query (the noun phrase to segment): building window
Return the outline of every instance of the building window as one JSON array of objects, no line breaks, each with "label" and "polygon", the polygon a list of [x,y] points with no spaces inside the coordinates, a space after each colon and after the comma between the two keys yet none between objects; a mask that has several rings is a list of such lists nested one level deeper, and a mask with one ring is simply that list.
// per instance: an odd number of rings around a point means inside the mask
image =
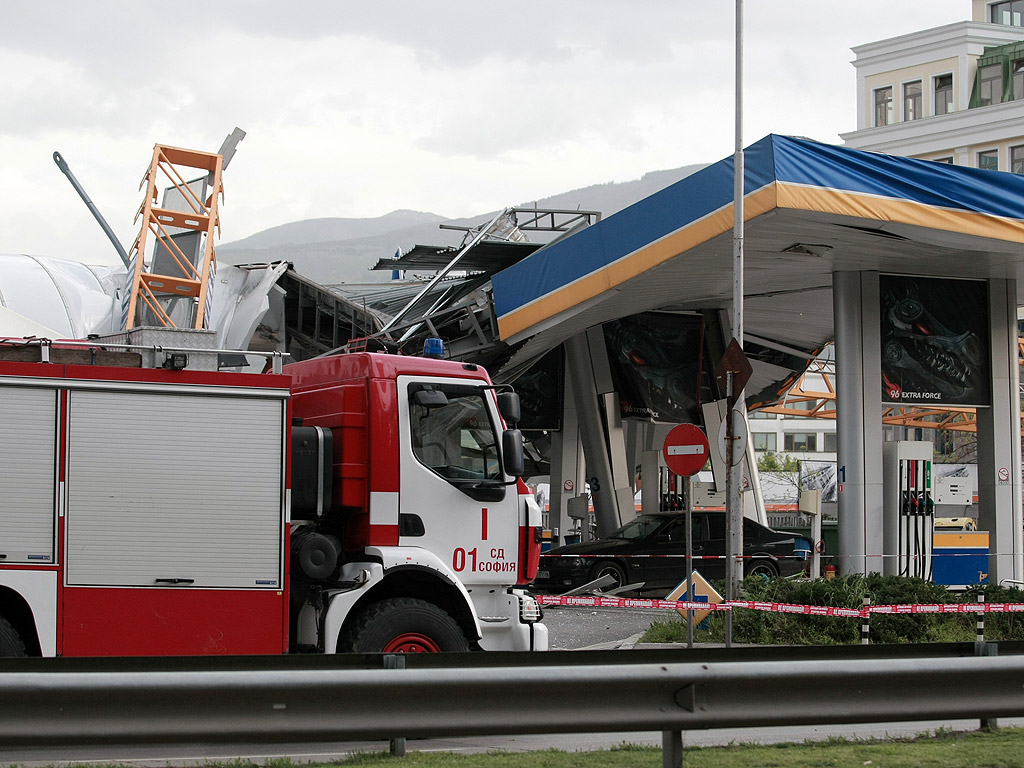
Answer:
[{"label": "building window", "polygon": [[950,114],[953,110],[953,78],[952,74],[946,74],[934,78],[934,114]]},{"label": "building window", "polygon": [[792,451],[813,452],[817,451],[817,433],[795,433],[786,433],[784,436],[784,449],[787,451]]},{"label": "building window", "polygon": [[752,432],[755,451],[777,451],[777,433]]},{"label": "building window", "polygon": [[922,84],[920,80],[903,84],[903,119],[906,121],[916,120],[922,117]]},{"label": "building window", "polygon": [[954,164],[954,159],[951,157],[946,157],[942,158],[937,158],[932,161],[934,162],[952,165]]},{"label": "building window", "polygon": [[1010,147],[1010,171],[1017,174],[1024,174],[1024,146],[1019,146]]},{"label": "building window", "polygon": [[984,66],[979,69],[979,93],[980,97],[978,105],[983,106],[997,104],[1002,101],[1002,65],[998,63]]},{"label": "building window", "polygon": [[1011,60],[1010,67],[1012,82],[1012,87],[1013,99],[1015,100],[1024,98],[1024,59]]},{"label": "building window", "polygon": [[874,126],[877,127],[889,125],[892,121],[892,108],[893,90],[891,86],[874,90]]},{"label": "building window", "polygon": [[837,433],[833,432],[826,432],[824,435],[824,450],[827,452],[837,452]]},{"label": "building window", "polygon": [[993,3],[990,7],[990,20],[992,23],[1010,26],[1024,26],[1024,0],[1004,0],[1006,1]]},{"label": "building window", "polygon": [[999,171],[998,154],[998,150],[994,149],[980,152],[977,153],[977,167],[981,169]]},{"label": "building window", "polygon": [[794,401],[787,404],[787,406],[795,410],[812,411],[818,407],[818,400],[803,400],[801,401]]},{"label": "building window", "polygon": [[777,414],[761,411],[754,411],[749,413],[749,417],[753,419],[777,419]]}]

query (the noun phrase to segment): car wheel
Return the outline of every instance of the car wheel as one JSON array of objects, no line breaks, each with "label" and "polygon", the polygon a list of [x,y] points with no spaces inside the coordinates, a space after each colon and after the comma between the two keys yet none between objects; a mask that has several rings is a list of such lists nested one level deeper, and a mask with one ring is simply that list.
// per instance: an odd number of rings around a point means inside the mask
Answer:
[{"label": "car wheel", "polygon": [[613,579],[613,583],[602,588],[606,591],[620,587],[626,584],[626,574],[624,569],[617,563],[610,561],[600,561],[591,569],[589,580],[592,581],[609,574]]},{"label": "car wheel", "polygon": [[779,571],[776,565],[768,560],[753,560],[745,566],[745,576],[750,576],[754,575],[769,579],[773,579],[779,577]]}]

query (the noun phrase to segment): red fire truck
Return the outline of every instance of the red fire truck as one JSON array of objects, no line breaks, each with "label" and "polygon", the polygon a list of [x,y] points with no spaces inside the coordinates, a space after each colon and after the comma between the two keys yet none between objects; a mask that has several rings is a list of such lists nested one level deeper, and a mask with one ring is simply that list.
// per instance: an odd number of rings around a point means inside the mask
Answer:
[{"label": "red fire truck", "polygon": [[145,328],[87,342],[7,341],[0,348],[0,656],[103,656],[501,650],[546,650],[547,634],[537,603],[523,587],[534,578],[539,554],[540,512],[522,480],[522,436],[504,424],[518,421],[518,396],[492,384],[483,368],[455,361],[364,352],[311,359],[262,374],[218,371],[221,354],[202,350],[193,332]]}]

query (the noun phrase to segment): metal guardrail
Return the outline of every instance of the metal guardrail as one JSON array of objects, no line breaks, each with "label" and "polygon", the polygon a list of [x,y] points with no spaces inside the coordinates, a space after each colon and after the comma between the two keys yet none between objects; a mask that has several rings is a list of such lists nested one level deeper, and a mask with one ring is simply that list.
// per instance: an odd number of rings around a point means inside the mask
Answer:
[{"label": "metal guardrail", "polygon": [[459,655],[449,655],[447,665],[400,669],[334,668],[306,663],[295,668],[204,668],[150,671],[140,665],[116,670],[111,664],[73,667],[5,664],[0,669],[0,746],[197,742],[314,741],[543,733],[634,731],[665,731],[667,760],[671,735],[684,730],[724,727],[883,722],[1024,716],[1024,655],[945,658],[851,658],[838,665],[834,660],[789,661],[660,661],[656,663],[588,663],[588,654],[572,654],[576,663],[553,666],[509,663],[509,655],[498,655],[498,666],[481,663],[479,653],[470,665],[459,664]]}]

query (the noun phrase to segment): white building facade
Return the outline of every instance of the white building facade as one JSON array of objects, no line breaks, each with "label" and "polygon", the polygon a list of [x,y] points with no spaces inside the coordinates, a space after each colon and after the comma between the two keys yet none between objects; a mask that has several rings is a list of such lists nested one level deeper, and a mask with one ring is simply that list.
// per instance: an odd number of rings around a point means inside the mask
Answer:
[{"label": "white building facade", "polygon": [[1019,0],[972,0],[972,20],[960,22],[853,47],[857,77],[857,130],[840,135],[848,147],[994,170],[1024,172],[1024,3]]}]

